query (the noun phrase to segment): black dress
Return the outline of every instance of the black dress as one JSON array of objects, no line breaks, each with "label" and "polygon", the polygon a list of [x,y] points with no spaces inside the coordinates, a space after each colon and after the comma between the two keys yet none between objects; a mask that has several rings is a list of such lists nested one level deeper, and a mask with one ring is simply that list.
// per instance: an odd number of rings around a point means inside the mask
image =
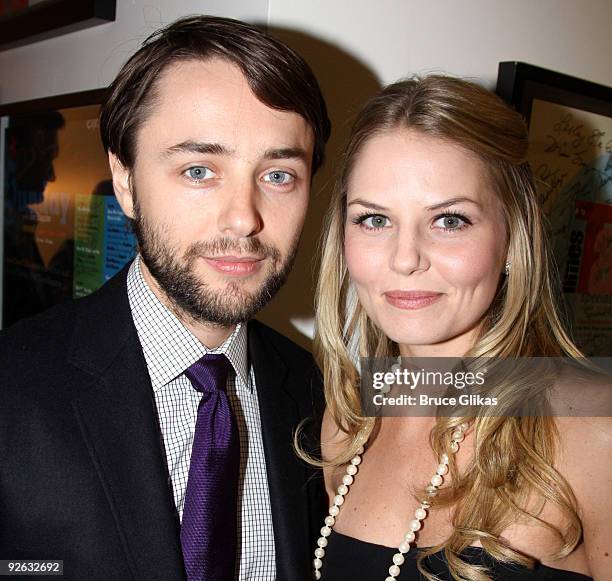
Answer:
[{"label": "black dress", "polygon": [[[393,563],[392,558],[397,549],[362,541],[333,531],[329,537],[323,561],[321,581],[383,581],[389,575],[388,570]],[[538,564],[532,570],[516,565],[507,565],[495,560],[480,547],[468,547],[462,555],[464,560],[474,564],[485,565],[489,570],[489,576],[498,581],[592,581],[592,578],[581,574]],[[416,566],[417,548],[413,548],[405,556],[405,562],[400,568],[400,574],[396,579],[400,581],[426,581],[426,578],[421,575]],[[427,558],[424,563],[431,573],[436,574],[441,581],[453,581],[442,551]]]}]

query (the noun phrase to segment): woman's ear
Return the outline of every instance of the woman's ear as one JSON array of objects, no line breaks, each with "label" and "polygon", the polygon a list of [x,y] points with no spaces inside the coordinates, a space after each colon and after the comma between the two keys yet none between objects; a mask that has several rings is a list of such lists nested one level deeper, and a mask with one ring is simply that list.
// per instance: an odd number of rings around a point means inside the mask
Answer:
[{"label": "woman's ear", "polygon": [[109,151],[108,155],[114,191],[117,199],[123,211],[128,218],[134,219],[134,206],[130,180],[131,173],[129,169],[125,168],[116,155]]}]

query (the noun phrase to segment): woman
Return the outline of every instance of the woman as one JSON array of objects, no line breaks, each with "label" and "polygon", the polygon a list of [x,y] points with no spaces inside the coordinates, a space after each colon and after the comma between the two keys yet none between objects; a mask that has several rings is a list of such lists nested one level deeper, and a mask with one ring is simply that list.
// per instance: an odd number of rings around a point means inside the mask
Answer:
[{"label": "woman", "polygon": [[324,372],[327,406],[322,429],[322,464],[331,506],[315,550],[314,578],[335,581],[347,579],[419,579],[418,569],[428,579],[511,579],[611,579],[610,549],[610,424],[605,418],[501,417],[362,417],[356,361],[361,357],[582,357],[564,331],[556,307],[547,246],[531,173],[526,161],[527,135],[523,119],[492,94],[469,82],[440,75],[391,84],[367,104],[354,124],[328,219],[318,289],[316,350]]}]

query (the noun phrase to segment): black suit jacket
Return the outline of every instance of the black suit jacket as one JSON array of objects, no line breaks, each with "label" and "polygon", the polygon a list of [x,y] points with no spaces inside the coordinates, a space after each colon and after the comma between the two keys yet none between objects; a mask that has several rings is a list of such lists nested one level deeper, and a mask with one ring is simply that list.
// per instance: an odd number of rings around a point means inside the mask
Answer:
[{"label": "black suit jacket", "polygon": [[[125,270],[91,296],[59,306],[0,333],[0,559],[64,559],[64,580],[184,580],[178,518],[171,494],[150,380],[129,307]],[[292,432],[302,418],[314,418],[310,425],[313,442],[320,426],[321,380],[310,354],[260,322],[250,321],[248,327],[249,356],[254,366],[260,409],[276,549],[277,579],[291,581],[310,579],[312,552],[323,516],[324,500],[321,477],[315,474],[292,452]]]}]

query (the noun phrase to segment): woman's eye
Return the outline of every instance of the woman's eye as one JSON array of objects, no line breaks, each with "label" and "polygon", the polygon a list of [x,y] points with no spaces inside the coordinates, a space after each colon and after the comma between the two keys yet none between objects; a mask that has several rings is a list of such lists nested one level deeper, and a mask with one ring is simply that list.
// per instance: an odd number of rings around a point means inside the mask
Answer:
[{"label": "woman's eye", "polygon": [[187,177],[193,181],[199,182],[214,177],[216,174],[206,166],[196,166],[188,168],[184,173]]},{"label": "woman's eye", "polygon": [[453,230],[460,230],[472,223],[465,217],[460,215],[450,214],[446,214],[435,219],[434,225],[438,227],[448,231]]},{"label": "woman's eye", "polygon": [[263,181],[266,182],[278,185],[285,185],[291,183],[295,181],[295,177],[291,174],[287,172],[279,170],[277,170],[266,173],[263,178]]},{"label": "woman's eye", "polygon": [[386,216],[375,214],[370,214],[368,215],[360,216],[354,219],[353,222],[362,226],[366,229],[374,230],[381,229],[385,227],[389,224],[389,220]]}]

